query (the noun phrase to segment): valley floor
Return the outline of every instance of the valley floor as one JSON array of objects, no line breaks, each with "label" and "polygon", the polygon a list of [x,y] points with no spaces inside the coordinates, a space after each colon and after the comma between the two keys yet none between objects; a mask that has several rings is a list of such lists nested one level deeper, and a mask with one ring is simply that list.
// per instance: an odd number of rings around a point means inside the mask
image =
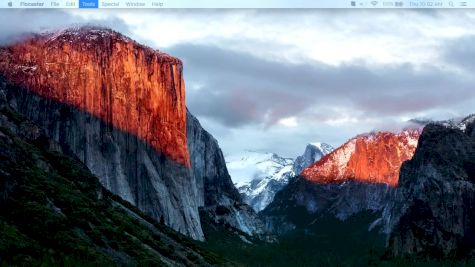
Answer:
[{"label": "valley floor", "polygon": [[[207,222],[203,223],[205,233],[208,241],[201,246],[236,263],[240,266],[266,267],[271,266],[281,267],[298,266],[326,266],[425,266],[429,267],[436,266],[475,266],[475,261],[466,262],[436,261],[426,261],[419,259],[388,259],[384,257],[386,236],[375,231],[367,232],[367,227],[374,219],[374,215],[369,213],[363,213],[344,222],[334,218],[324,218],[314,223],[308,231],[297,230],[278,238],[276,243],[267,243],[240,233],[233,232],[221,226],[217,226]],[[244,238],[251,243],[243,242]]]}]

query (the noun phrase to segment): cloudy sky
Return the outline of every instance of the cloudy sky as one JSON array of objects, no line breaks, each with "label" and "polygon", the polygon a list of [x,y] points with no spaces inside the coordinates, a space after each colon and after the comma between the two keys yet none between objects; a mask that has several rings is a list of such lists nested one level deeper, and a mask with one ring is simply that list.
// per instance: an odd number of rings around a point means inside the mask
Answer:
[{"label": "cloudy sky", "polygon": [[119,11],[115,10],[31,11],[0,12],[0,43],[5,43],[26,32],[49,30],[75,24],[91,23],[111,27],[130,36],[140,42],[169,53],[182,59],[184,63],[188,107],[200,120],[204,127],[216,137],[225,154],[234,154],[244,150],[271,151],[290,158],[302,153],[307,143],[320,141],[338,146],[354,135],[375,130],[397,130],[407,126],[407,120],[413,118],[445,119],[475,113],[475,13],[469,10],[414,11],[406,10],[195,10],[147,10]]}]

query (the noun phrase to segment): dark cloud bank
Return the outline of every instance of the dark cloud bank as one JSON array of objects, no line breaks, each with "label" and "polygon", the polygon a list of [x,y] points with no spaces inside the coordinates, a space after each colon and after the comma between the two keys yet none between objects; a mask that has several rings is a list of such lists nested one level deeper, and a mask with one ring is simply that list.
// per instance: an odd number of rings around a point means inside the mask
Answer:
[{"label": "dark cloud bank", "polygon": [[[212,118],[230,127],[238,127],[248,124],[274,123],[283,117],[296,116],[311,108],[320,109],[339,106],[372,116],[393,116],[458,105],[474,98],[473,77],[467,77],[431,66],[423,66],[417,69],[412,64],[376,66],[361,64],[331,66],[315,62],[303,64],[294,64],[259,58],[249,54],[227,50],[212,46],[185,44],[169,48],[168,52],[184,60],[187,79],[192,83],[200,85],[200,90],[188,90],[188,106],[198,115]],[[469,46],[471,39],[464,45],[449,45],[450,50],[447,55],[460,66],[466,68],[474,68],[475,48]]]},{"label": "dark cloud bank", "polygon": [[[320,122],[329,119],[337,119],[341,114],[334,111],[341,108],[356,116],[387,118],[421,112],[443,110],[453,110],[457,113],[473,113],[475,97],[473,70],[475,70],[475,36],[466,36],[443,44],[440,62],[457,67],[461,72],[455,72],[433,66],[414,66],[410,64],[394,65],[370,65],[360,62],[337,66],[332,66],[313,61],[300,64],[277,61],[272,58],[262,58],[243,52],[229,50],[210,45],[183,44],[165,49],[169,53],[182,59],[185,65],[185,79],[187,83],[187,103],[192,112],[204,121],[213,120],[216,127],[207,129],[213,133],[221,133],[223,128],[248,131],[265,134],[264,129],[273,125],[280,119],[292,116],[314,119],[313,126],[299,125],[299,136],[266,136],[265,141],[269,151],[273,151],[274,147],[285,147],[284,140],[291,140],[295,147],[288,150],[296,154],[300,152],[307,141],[328,141],[311,139],[319,134],[314,131]],[[2,10],[0,14],[0,45],[16,40],[24,34],[56,29],[78,24],[94,24],[112,28],[127,35],[134,35],[123,20],[110,16],[105,20],[88,21],[60,10]],[[340,133],[325,133],[324,137],[339,136],[341,142],[345,141],[343,135],[349,138],[347,129],[342,128]],[[247,140],[246,147],[234,147],[233,150],[256,147],[260,141]],[[225,135],[217,134],[216,138],[232,145],[233,140],[227,140]],[[266,45],[261,42],[255,45]]]}]

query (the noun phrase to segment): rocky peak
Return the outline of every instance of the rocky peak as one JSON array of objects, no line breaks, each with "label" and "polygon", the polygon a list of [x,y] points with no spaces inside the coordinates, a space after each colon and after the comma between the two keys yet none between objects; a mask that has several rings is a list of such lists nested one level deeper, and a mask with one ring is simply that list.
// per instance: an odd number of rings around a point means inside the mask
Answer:
[{"label": "rocky peak", "polygon": [[[30,36],[21,42],[5,47],[0,47],[0,100],[41,127],[49,137],[60,145],[59,149],[69,152],[82,161],[93,174],[97,176],[104,187],[139,208],[142,212],[184,234],[199,240],[204,240],[198,208],[204,208],[215,220],[245,231],[250,234],[261,231],[256,214],[249,207],[241,204],[240,196],[233,184],[227,171],[223,155],[216,140],[202,128],[197,119],[187,112],[185,105],[185,93],[181,60],[137,43],[131,39],[109,29],[93,27],[79,27],[56,32]],[[230,210],[225,216],[220,216],[219,210]]]},{"label": "rocky peak", "polygon": [[248,204],[257,212],[265,208],[272,200],[276,192],[288,183],[289,179],[294,176],[292,169],[293,160],[289,158],[285,158],[273,153],[268,152],[244,151],[241,153],[226,156],[226,159],[230,174],[238,189],[244,202]]},{"label": "rocky peak", "polygon": [[192,175],[187,143],[185,93],[181,61],[175,58],[142,45],[112,30],[93,27],[81,27],[61,31],[30,36],[20,42],[0,48],[0,84],[10,107],[45,129],[47,135],[61,146],[61,150],[70,152],[87,166],[90,171],[99,178],[102,185],[155,219],[163,222],[174,229],[195,239],[205,239],[200,224],[197,183]]},{"label": "rocky peak", "polygon": [[453,118],[445,120],[436,120],[420,118],[415,119],[411,119],[410,122],[415,123],[419,125],[424,126],[431,124],[436,124],[444,126],[450,128],[459,129],[463,131],[466,129],[467,125],[471,124],[475,119],[475,114],[470,114],[472,115],[465,116],[463,117]]},{"label": "rocky peak", "polygon": [[352,180],[360,182],[381,183],[387,184],[391,186],[396,186],[398,182],[399,172],[400,167],[403,162],[411,158],[416,148],[421,129],[408,129],[397,133],[387,132],[375,132],[368,134],[360,135],[350,140],[306,169],[301,174],[306,179],[318,183],[327,183],[342,182],[346,180]]},{"label": "rocky peak", "polygon": [[235,155],[227,156],[229,170],[245,202],[253,207],[255,211],[260,212],[270,204],[274,198],[275,194],[285,187],[293,177],[299,173],[295,171],[301,170],[318,160],[332,150],[331,146],[323,143],[308,144],[303,155],[299,156],[296,160],[282,157],[274,153],[261,153],[253,151],[248,151]]},{"label": "rocky peak", "polygon": [[475,242],[473,238],[473,230],[475,226],[475,137],[473,133],[474,119],[466,118],[466,129],[454,128],[441,123],[432,123],[425,127],[419,140],[419,144],[412,159],[404,163],[401,169],[400,183],[396,190],[392,201],[385,209],[383,217],[386,221],[387,232],[390,232],[388,243],[389,252],[395,256],[414,255],[436,257],[473,257],[475,250]]},{"label": "rocky peak", "polygon": [[186,123],[185,90],[182,74],[182,64],[180,60],[166,54],[142,45],[110,29],[86,26],[32,36],[21,42],[0,49],[0,74],[4,75],[9,81],[25,88],[40,96],[73,106],[93,115],[115,128],[132,134],[173,160],[183,165],[190,166],[186,137]]},{"label": "rocky peak", "polygon": [[294,173],[297,175],[301,173],[305,168],[319,160],[325,155],[333,151],[333,147],[325,143],[321,143],[317,142],[319,143],[311,143],[306,146],[305,150],[303,155],[297,157],[294,162],[293,169]]}]

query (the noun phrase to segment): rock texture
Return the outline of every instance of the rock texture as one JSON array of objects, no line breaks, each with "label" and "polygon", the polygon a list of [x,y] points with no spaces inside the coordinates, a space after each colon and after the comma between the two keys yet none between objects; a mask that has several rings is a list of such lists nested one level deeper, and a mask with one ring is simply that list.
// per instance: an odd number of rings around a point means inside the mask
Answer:
[{"label": "rock texture", "polygon": [[91,114],[117,129],[132,134],[169,158],[186,166],[190,166],[186,142],[186,124],[185,89],[182,74],[182,64],[180,60],[142,45],[111,30],[96,28],[84,27],[77,29],[69,29],[52,34],[39,35],[0,50],[0,72],[11,82],[24,87],[42,97],[66,104]]},{"label": "rock texture", "polygon": [[197,199],[198,195],[195,181],[192,177],[190,169],[168,158],[132,134],[117,129],[104,122],[91,114],[65,104],[41,97],[30,91],[8,83],[0,79],[5,89],[5,93],[11,107],[36,123],[42,128],[46,130],[49,137],[60,145],[62,151],[69,151],[85,164],[107,189],[123,198],[154,218],[165,223],[174,229],[196,239],[204,239],[200,224]]},{"label": "rock texture", "polygon": [[[74,154],[98,177],[103,185],[154,218],[195,239],[203,240],[204,236],[200,225],[199,208],[203,207],[209,211],[222,206],[233,211],[230,216],[218,219],[250,233],[257,232],[257,215],[241,204],[240,197],[229,176],[222,153],[216,140],[202,128],[197,119],[186,111],[181,61],[168,55],[144,46],[111,30],[93,27],[82,27],[49,34],[33,36],[20,43],[0,49],[0,72],[4,95],[10,106],[46,129],[48,135],[65,149]],[[244,223],[242,217],[255,219]]]},{"label": "rock texture", "polygon": [[324,156],[332,152],[334,149],[333,147],[327,144],[323,143],[312,143],[307,145],[305,150],[303,154],[295,159],[293,166],[293,170],[296,175],[298,175],[306,168],[319,160]]},{"label": "rock texture", "polygon": [[23,42],[0,50],[0,72],[4,79],[3,85],[5,94],[10,105],[46,130],[48,135],[66,150],[71,150],[97,176],[105,187],[156,219],[195,239],[204,239],[200,223],[198,207],[200,195],[191,172],[186,139],[186,113],[181,61],[143,46],[110,30],[87,27],[63,31],[55,34],[36,36]]},{"label": "rock texture", "polygon": [[227,156],[228,167],[242,197],[244,202],[252,206],[256,212],[260,212],[272,202],[276,193],[286,186],[292,178],[293,178],[305,168],[333,150],[332,146],[322,143],[308,144],[303,155],[299,156],[294,160],[290,158],[285,158],[273,153],[267,153],[252,151],[247,151],[238,154]]},{"label": "rock texture", "polygon": [[53,266],[58,265],[93,266],[224,266],[227,261],[199,247],[189,239],[177,234],[164,225],[145,215],[129,203],[105,189],[83,163],[74,156],[60,150],[58,145],[46,135],[44,130],[11,109],[8,105],[2,90],[0,90],[0,242],[0,260],[3,266]]},{"label": "rock texture", "polygon": [[202,128],[199,122],[191,113],[187,112],[187,126],[188,146],[192,167],[192,174],[197,186],[197,200],[198,204],[206,214],[210,218],[216,223],[229,225],[242,231],[250,235],[262,234],[263,228],[262,224],[254,211],[247,205],[243,204],[239,193],[233,184],[227,169],[225,159],[216,139],[212,135]]},{"label": "rock texture", "polygon": [[431,124],[425,127],[419,140],[419,144],[413,158],[402,165],[399,185],[394,194],[393,200],[389,206],[385,209],[384,216],[390,236],[388,243],[389,252],[395,256],[418,255],[437,257],[460,257],[473,256],[475,251],[475,124],[472,118],[463,121],[464,127],[453,127],[449,125]]},{"label": "rock texture", "polygon": [[[298,177],[291,181],[286,187],[276,194],[273,202],[265,209],[260,214],[269,231],[278,234],[284,234],[289,231],[297,228],[302,229],[309,227],[312,222],[321,218],[328,216],[335,217],[343,221],[354,215],[364,211],[376,213],[380,213],[387,204],[390,199],[390,195],[393,188],[385,184],[363,183],[355,181],[348,181],[341,183],[317,184],[302,177]],[[374,222],[373,227],[381,224],[380,220]]]},{"label": "rock texture", "polygon": [[[355,137],[303,170],[300,176],[293,181],[275,196],[274,200],[261,214],[268,230],[280,234],[299,227],[307,228],[307,224],[320,217],[331,216],[344,220],[356,214],[364,211],[380,215],[391,199],[391,195],[398,182],[399,170],[402,162],[411,158],[417,145],[420,129],[408,129],[399,133],[381,132],[372,133]],[[378,219],[371,227],[382,226],[382,219]],[[304,224],[300,218],[307,218]]]},{"label": "rock texture", "polygon": [[399,171],[401,164],[405,161],[411,158],[415,150],[420,133],[420,129],[409,129],[399,133],[383,132],[372,133],[355,137],[303,171],[301,175],[311,181],[318,183],[329,183],[342,182],[348,180],[352,180],[360,182],[377,183],[384,183],[394,187],[398,184]]},{"label": "rock texture", "polygon": [[265,208],[272,200],[276,192],[282,189],[288,183],[290,178],[295,177],[292,170],[293,160],[289,158],[284,158],[274,153],[251,151],[245,151],[245,152],[228,156],[226,158],[229,170],[236,184],[244,202],[248,204],[257,212]]},{"label": "rock texture", "polygon": [[187,111],[187,126],[188,148],[190,152],[190,157],[192,164],[192,172],[197,184],[197,188],[200,193],[198,197],[198,202],[200,206],[207,206],[224,204],[225,205],[230,205],[237,201],[240,201],[240,196],[232,181],[227,169],[225,159],[217,141],[211,134],[204,130],[198,120],[192,114]]}]

